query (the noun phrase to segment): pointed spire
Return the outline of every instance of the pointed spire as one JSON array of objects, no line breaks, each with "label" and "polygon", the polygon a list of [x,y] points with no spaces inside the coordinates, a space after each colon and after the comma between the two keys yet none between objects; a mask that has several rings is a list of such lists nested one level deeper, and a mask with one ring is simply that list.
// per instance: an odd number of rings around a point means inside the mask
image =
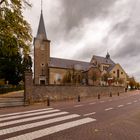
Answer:
[{"label": "pointed spire", "polygon": [[40,35],[43,36],[44,39],[48,39],[47,38],[45,27],[43,16],[42,9],[42,0],[41,1],[41,12],[39,24],[38,29],[37,36],[35,37],[39,37]]}]

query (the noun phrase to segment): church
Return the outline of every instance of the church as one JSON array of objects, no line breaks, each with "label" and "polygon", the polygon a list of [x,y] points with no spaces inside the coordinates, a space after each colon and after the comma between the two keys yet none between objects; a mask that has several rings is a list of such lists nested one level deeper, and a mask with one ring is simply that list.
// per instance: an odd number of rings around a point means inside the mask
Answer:
[{"label": "church", "polygon": [[[50,56],[50,45],[51,41],[47,38],[42,10],[41,12],[40,19],[37,34],[35,38],[34,39],[34,84],[37,85],[55,85],[53,84],[59,85],[64,84],[66,81],[66,77],[71,76],[70,80],[69,81],[70,82],[71,79],[77,83],[87,85],[101,85],[103,82],[102,76],[105,74],[109,73],[110,75],[111,76],[107,78],[111,78],[122,79],[123,82],[121,84],[126,87],[127,78],[127,74],[126,73],[120,65],[113,62],[110,57],[109,53],[104,57],[97,56],[93,55],[90,62],[79,61],[66,59],[56,58]],[[74,80],[75,78],[76,76],[78,80]],[[115,84],[118,85],[117,81]],[[68,81],[68,77],[67,80]]]}]

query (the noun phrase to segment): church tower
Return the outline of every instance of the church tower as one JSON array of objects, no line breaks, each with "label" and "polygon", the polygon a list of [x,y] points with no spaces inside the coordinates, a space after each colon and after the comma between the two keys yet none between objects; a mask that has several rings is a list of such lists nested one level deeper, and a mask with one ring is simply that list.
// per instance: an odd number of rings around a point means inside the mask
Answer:
[{"label": "church tower", "polygon": [[37,85],[47,85],[49,82],[49,72],[48,65],[50,57],[50,40],[47,39],[47,35],[46,33],[44,21],[43,16],[42,9],[41,12],[39,24],[37,34],[35,38],[34,39],[34,83]]}]

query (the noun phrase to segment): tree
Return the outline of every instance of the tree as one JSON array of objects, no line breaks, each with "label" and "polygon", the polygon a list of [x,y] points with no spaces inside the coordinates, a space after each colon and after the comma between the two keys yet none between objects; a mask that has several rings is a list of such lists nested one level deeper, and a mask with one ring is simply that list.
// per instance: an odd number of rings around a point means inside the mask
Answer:
[{"label": "tree", "polygon": [[0,60],[0,79],[6,79],[4,80],[9,82],[9,84],[16,85],[22,80],[22,58],[20,54],[18,52],[17,54],[9,57],[3,57],[3,60]]},{"label": "tree", "polygon": [[26,70],[30,70],[31,72],[32,64],[32,60],[31,55],[30,57],[28,54],[24,55],[22,64],[23,70],[24,73]]},{"label": "tree", "polygon": [[24,72],[27,70],[31,70],[32,65],[32,61],[30,56],[22,58],[22,55],[19,53],[16,54],[8,57],[3,57],[5,56],[1,57],[4,59],[0,59],[0,79],[5,79],[5,81],[9,81],[9,84],[16,85],[18,85],[21,80],[25,81],[24,80]]},{"label": "tree", "polygon": [[28,24],[26,20],[24,20],[22,13],[23,3],[29,6],[31,6],[27,1],[23,0],[1,0],[0,3],[0,53],[4,55],[5,56],[9,56],[14,55],[19,52],[19,51],[22,47],[24,53],[26,54],[29,50],[30,44],[32,40],[31,31],[30,25]]},{"label": "tree", "polygon": [[72,75],[70,71],[68,70],[64,76],[62,80],[63,83],[66,84],[73,82],[72,81]]},{"label": "tree", "polygon": [[132,78],[129,78],[129,85],[131,89],[137,88],[136,87],[136,82],[134,77],[130,77]]},{"label": "tree", "polygon": [[93,71],[92,74],[91,78],[93,82],[93,86],[95,81],[96,82],[98,78],[97,73]]},{"label": "tree", "polygon": [[106,74],[103,74],[101,78],[102,78],[102,81],[108,82],[108,78],[111,78],[111,75],[108,73],[104,73]]},{"label": "tree", "polygon": [[[31,40],[32,42],[31,30],[30,26],[24,18],[22,14],[22,9],[26,6],[27,6],[31,7],[30,3],[29,3],[25,0],[0,0],[0,78],[2,78],[6,80],[4,81],[9,81],[10,84],[16,85],[20,82],[19,81],[23,80],[23,74],[25,69],[27,69],[27,67],[31,66],[31,58],[30,61],[28,64],[25,62],[25,58],[23,61],[23,56],[24,54],[24,59],[30,50]],[[22,52],[24,53],[19,53]]]}]

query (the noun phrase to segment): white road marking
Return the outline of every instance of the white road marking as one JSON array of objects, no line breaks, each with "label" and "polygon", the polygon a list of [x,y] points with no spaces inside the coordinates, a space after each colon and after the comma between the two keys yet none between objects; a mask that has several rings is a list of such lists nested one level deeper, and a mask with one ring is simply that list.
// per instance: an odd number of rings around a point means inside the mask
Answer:
[{"label": "white road marking", "polygon": [[115,108],[109,108],[105,109],[105,111],[108,111],[113,109]]},{"label": "white road marking", "polygon": [[138,102],[139,101],[135,100],[134,103]]},{"label": "white road marking", "polygon": [[28,118],[26,118],[18,120],[11,121],[2,123],[0,123],[0,127],[14,124],[19,123],[31,121],[39,119],[47,118],[56,116],[61,115],[68,114],[68,112],[58,112],[60,113],[56,113],[45,115],[39,116]]},{"label": "white road marking", "polygon": [[90,113],[82,115],[84,116],[88,116],[96,114],[96,112],[92,112]]},{"label": "white road marking", "polygon": [[130,102],[126,104],[128,104],[129,105],[133,103]]},{"label": "white road marking", "polygon": [[12,113],[8,114],[0,115],[0,117],[5,117],[6,115],[6,117],[10,116],[23,114],[36,112],[43,111],[45,111],[53,109],[54,108],[48,108],[46,109],[40,109],[27,111],[20,112],[16,113]]},{"label": "white road marking", "polygon": [[32,123],[18,126],[5,129],[4,128],[1,132],[0,130],[0,135],[3,135],[16,132],[23,130],[29,129],[32,128],[41,126],[57,122],[66,120],[78,117],[81,115],[73,114],[72,115],[62,116],[64,117],[59,117],[51,119],[50,119],[43,121]]},{"label": "white road marking", "polygon": [[27,114],[20,115],[16,116],[12,116],[1,118],[0,121],[10,120],[13,119],[17,119],[25,117],[28,117],[36,115],[41,115],[49,113],[52,113],[60,111],[61,110],[56,109],[54,110],[45,111],[41,112],[38,112]]},{"label": "white road marking", "polygon": [[58,132],[71,128],[82,125],[83,124],[89,123],[97,120],[95,119],[89,118],[86,118],[82,119],[74,121],[69,122],[54,126],[44,129],[36,131],[29,133],[28,133],[14,137],[12,137],[6,140],[19,140],[29,138],[30,140],[39,138],[45,136]]},{"label": "white road marking", "polygon": [[77,108],[78,107],[82,107],[84,105],[76,105],[73,107]]},{"label": "white road marking", "polygon": [[104,103],[106,101],[100,101],[100,103]]},{"label": "white road marking", "polygon": [[124,106],[125,105],[120,105],[118,106],[119,108]]},{"label": "white road marking", "polygon": [[97,102],[93,102],[89,103],[89,105],[97,104],[95,103]]}]

